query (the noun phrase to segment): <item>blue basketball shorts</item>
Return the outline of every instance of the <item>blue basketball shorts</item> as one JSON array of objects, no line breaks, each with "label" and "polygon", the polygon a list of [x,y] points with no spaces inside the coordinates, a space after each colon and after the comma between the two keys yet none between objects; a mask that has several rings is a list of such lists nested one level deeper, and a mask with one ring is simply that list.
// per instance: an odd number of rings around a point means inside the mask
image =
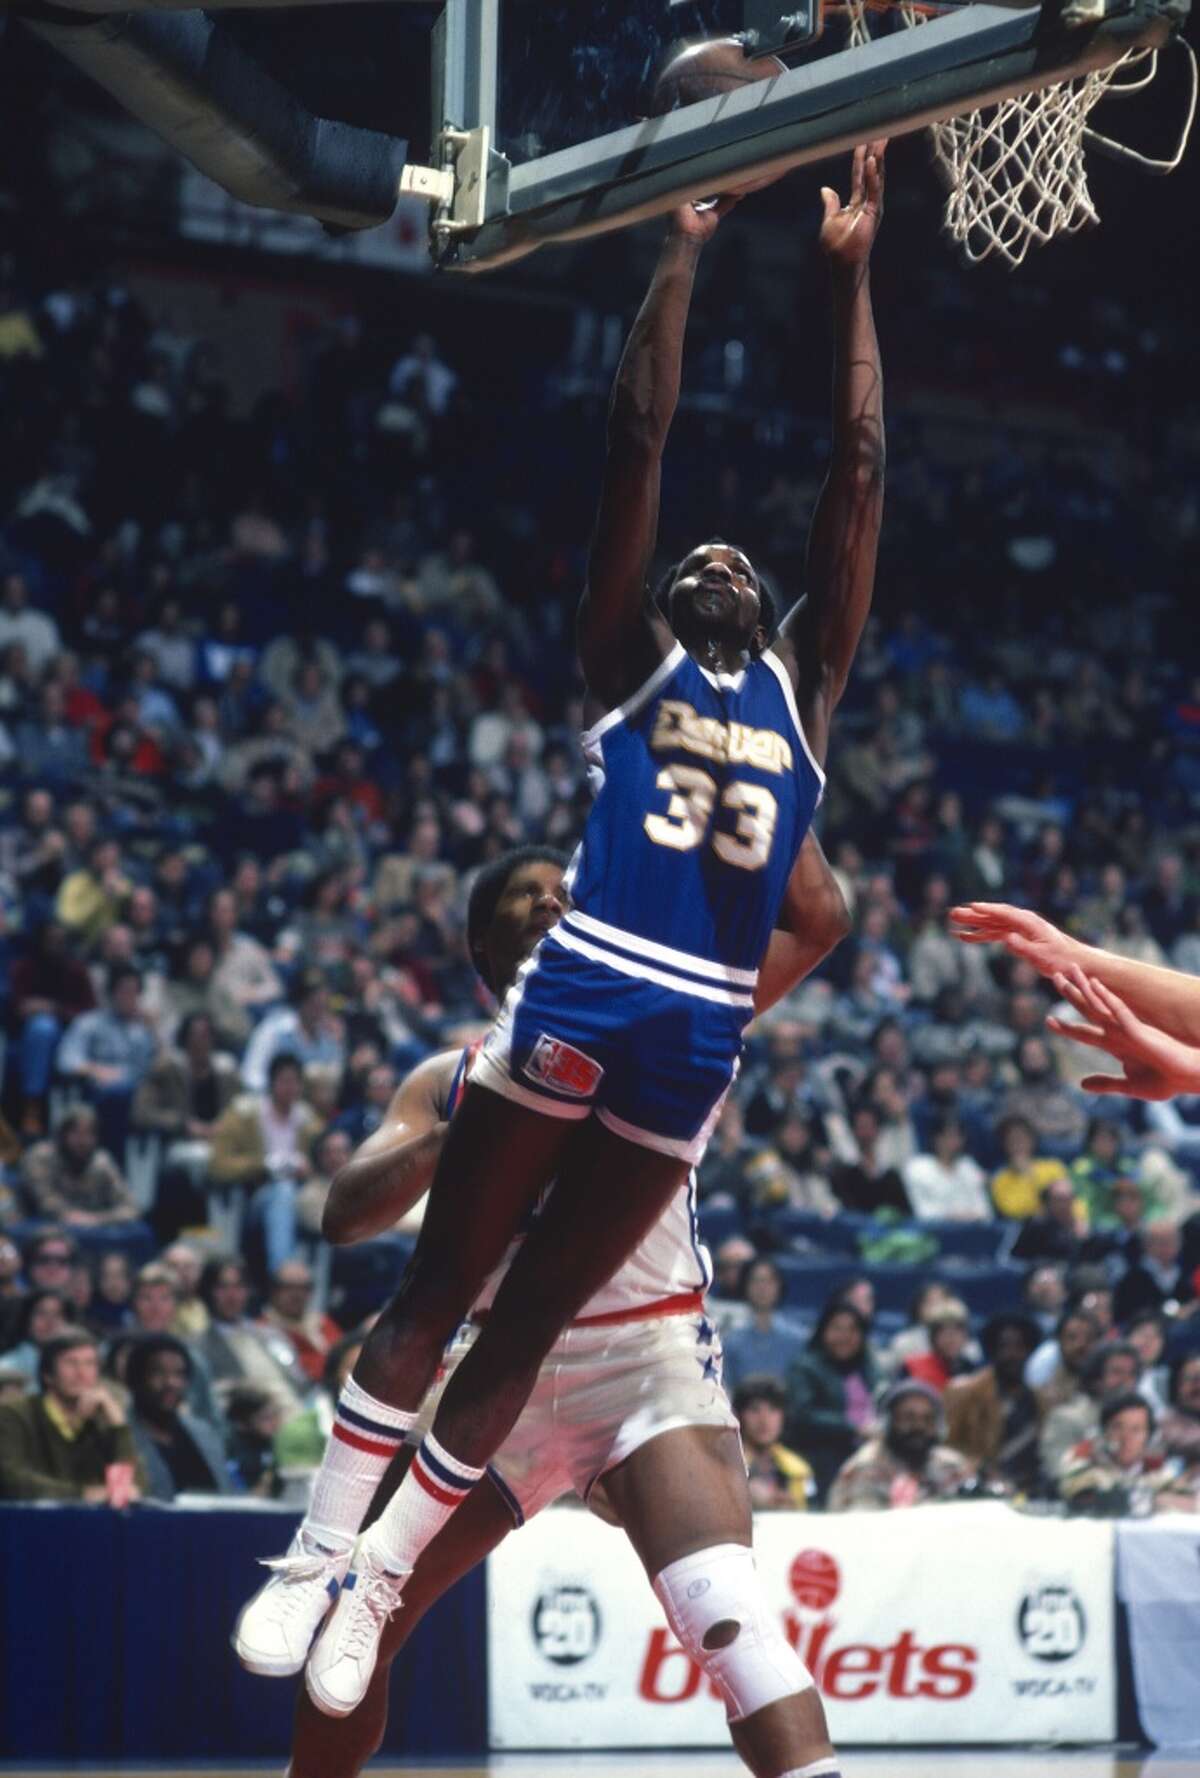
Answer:
[{"label": "blue basketball shorts", "polygon": [[558,929],[546,936],[521,971],[471,1071],[471,1081],[548,1116],[582,1120],[593,1113],[615,1134],[693,1165],[701,1158],[739,1065],[747,1008],[731,995],[711,1000],[608,965],[558,941]]}]

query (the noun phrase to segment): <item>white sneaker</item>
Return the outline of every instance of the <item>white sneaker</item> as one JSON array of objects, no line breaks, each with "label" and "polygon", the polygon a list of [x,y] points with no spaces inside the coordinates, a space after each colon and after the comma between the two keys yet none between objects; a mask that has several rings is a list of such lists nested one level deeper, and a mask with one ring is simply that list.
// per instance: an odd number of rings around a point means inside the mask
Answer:
[{"label": "white sneaker", "polygon": [[264,1561],[261,1565],[272,1571],[270,1579],[241,1610],[231,1642],[241,1664],[251,1672],[263,1676],[285,1677],[301,1672],[313,1641],[338,1594],[339,1585],[350,1560],[350,1550],[332,1551],[306,1541],[302,1531],[298,1531],[284,1557]]},{"label": "white sneaker", "polygon": [[306,1669],[306,1689],[317,1708],[331,1717],[346,1717],[363,1701],[376,1667],[381,1636],[390,1617],[399,1606],[408,1573],[390,1573],[374,1557],[366,1540],[361,1538],[355,1545],[336,1603],[311,1654]]}]

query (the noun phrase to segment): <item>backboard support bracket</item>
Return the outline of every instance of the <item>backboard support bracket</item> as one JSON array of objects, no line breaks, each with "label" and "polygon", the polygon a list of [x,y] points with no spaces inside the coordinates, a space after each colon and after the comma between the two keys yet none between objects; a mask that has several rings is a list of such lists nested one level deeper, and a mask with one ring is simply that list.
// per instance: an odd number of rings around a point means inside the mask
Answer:
[{"label": "backboard support bracket", "polygon": [[491,149],[491,127],[485,123],[469,130],[445,127],[434,142],[441,165],[432,167],[410,163],[403,168],[399,183],[400,194],[422,197],[434,207],[431,223],[435,259],[455,234],[480,230],[486,221],[490,208],[507,206],[508,160]]}]

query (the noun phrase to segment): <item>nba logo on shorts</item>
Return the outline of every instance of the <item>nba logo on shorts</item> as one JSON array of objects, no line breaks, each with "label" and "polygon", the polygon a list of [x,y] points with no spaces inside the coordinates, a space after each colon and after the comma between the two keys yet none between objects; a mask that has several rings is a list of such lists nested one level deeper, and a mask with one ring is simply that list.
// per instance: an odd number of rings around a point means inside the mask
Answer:
[{"label": "nba logo on shorts", "polygon": [[592,1095],[604,1073],[603,1067],[574,1047],[543,1033],[537,1040],[522,1070],[531,1079],[550,1090],[571,1098],[586,1099]]}]

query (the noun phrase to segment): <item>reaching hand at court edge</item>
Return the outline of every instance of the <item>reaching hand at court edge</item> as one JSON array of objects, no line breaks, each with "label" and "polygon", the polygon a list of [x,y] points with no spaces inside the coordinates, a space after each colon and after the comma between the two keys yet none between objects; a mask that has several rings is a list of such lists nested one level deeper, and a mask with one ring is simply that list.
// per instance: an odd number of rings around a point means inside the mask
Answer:
[{"label": "reaching hand at court edge", "polygon": [[957,939],[970,944],[1002,944],[1011,954],[1028,962],[1042,974],[1049,976],[1066,970],[1077,962],[1081,948],[1074,939],[1034,912],[1001,903],[976,902],[954,907],[950,912],[951,932]]},{"label": "reaching hand at court edge", "polygon": [[828,187],[821,187],[824,214],[819,237],[821,247],[835,265],[849,267],[863,264],[868,259],[883,215],[884,197],[884,162],[887,140],[878,140],[855,148],[852,164],[850,201],[843,207],[836,192]]},{"label": "reaching hand at court edge", "polygon": [[1114,1094],[1148,1100],[1161,1100],[1200,1090],[1200,1052],[1139,1019],[1119,996],[1075,965],[1054,975],[1054,986],[1086,1022],[1082,1023],[1050,1015],[1046,1026],[1057,1034],[1106,1053],[1122,1064],[1122,1075],[1087,1075],[1080,1083],[1084,1090],[1099,1094]]}]

